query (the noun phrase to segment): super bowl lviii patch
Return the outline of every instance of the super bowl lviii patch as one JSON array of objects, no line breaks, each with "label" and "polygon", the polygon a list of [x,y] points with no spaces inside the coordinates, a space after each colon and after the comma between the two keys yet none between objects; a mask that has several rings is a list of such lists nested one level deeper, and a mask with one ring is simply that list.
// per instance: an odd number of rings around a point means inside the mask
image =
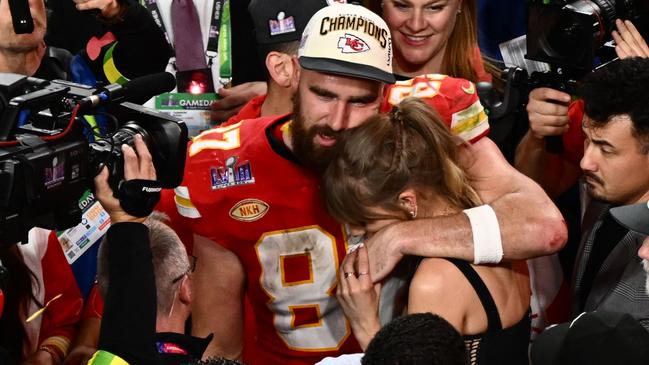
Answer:
[{"label": "super bowl lviii patch", "polygon": [[285,12],[281,12],[277,14],[277,19],[273,19],[269,20],[269,27],[271,36],[293,32],[297,31],[296,30],[295,24],[293,16],[286,17]]},{"label": "super bowl lviii patch", "polygon": [[239,162],[237,156],[230,156],[226,161],[225,166],[212,167],[210,170],[211,185],[213,189],[220,189],[238,185],[251,184],[255,182],[255,180],[252,174],[250,162],[248,160]]}]

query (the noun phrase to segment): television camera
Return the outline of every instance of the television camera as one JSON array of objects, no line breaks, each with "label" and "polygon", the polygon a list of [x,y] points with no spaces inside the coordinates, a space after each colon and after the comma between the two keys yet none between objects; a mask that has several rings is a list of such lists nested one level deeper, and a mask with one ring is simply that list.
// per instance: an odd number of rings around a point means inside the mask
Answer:
[{"label": "television camera", "polygon": [[154,74],[134,79],[123,85],[113,84],[98,89],[62,80],[48,81],[16,74],[0,73],[0,246],[26,241],[28,231],[33,227],[56,229],[70,228],[81,221],[81,211],[78,200],[86,190],[93,187],[93,179],[103,166],[109,167],[111,186],[115,192],[123,176],[123,156],[120,148],[122,144],[133,144],[134,135],[141,135],[151,153],[159,182],[165,188],[177,187],[182,179],[187,141],[187,128],[183,121],[131,102],[142,102],[155,95],[172,90],[175,85],[175,78],[169,73]]}]

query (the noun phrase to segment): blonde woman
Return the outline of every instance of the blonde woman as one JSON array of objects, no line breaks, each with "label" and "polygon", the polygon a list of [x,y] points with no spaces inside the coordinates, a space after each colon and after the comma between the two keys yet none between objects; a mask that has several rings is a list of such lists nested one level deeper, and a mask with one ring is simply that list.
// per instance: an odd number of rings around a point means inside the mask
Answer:
[{"label": "blonde woman", "polygon": [[[399,221],[452,214],[481,204],[479,197],[469,184],[467,176],[459,166],[457,154],[459,139],[453,135],[429,106],[416,98],[408,98],[403,101],[389,114],[375,116],[358,128],[344,132],[334,159],[324,175],[323,189],[327,207],[334,217],[350,226],[353,234],[370,236],[384,227]],[[489,266],[473,265],[463,261],[438,258],[424,258],[417,266],[409,286],[406,313],[430,312],[437,314],[451,323],[463,336],[473,364],[526,364],[530,330],[529,306],[530,290],[527,269],[524,262],[503,263]],[[372,287],[366,249],[362,247],[346,256],[339,273],[338,298],[352,326],[356,338],[364,349],[380,327],[379,306],[380,283]]]}]

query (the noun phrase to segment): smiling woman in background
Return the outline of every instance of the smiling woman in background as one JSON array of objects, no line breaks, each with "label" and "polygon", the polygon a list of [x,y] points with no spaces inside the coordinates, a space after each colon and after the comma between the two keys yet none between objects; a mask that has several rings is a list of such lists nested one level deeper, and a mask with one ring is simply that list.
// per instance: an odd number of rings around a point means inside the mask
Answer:
[{"label": "smiling woman in background", "polygon": [[491,77],[485,70],[478,46],[477,37],[476,4],[475,0],[383,0],[382,5],[383,17],[388,25],[392,34],[394,52],[394,72],[399,75],[412,77],[423,74],[438,73],[469,80],[473,82],[482,81],[490,81]]}]

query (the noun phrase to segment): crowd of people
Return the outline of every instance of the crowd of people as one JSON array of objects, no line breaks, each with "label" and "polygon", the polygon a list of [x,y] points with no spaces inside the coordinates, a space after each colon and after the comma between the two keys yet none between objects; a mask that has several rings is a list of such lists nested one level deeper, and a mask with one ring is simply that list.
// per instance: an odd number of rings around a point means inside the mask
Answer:
[{"label": "crowd of people", "polygon": [[[649,51],[641,26],[619,18],[611,35],[618,59],[584,76],[572,94],[542,86],[530,91],[525,112],[529,127],[510,164],[490,137],[489,111],[482,106],[476,83],[492,81],[494,67],[481,51],[477,0],[390,0],[376,1],[310,0],[190,1],[74,0],[74,9],[42,0],[28,0],[35,30],[16,35],[8,1],[0,1],[0,71],[50,80],[65,79],[96,88],[167,70],[176,75],[177,88],[165,98],[207,100],[212,106],[178,111],[190,129],[182,183],[174,189],[160,189],[150,150],[140,134],[122,147],[124,184],[148,183],[140,192],[158,205],[133,211],[111,184],[107,167],[95,176],[93,189],[80,198],[85,223],[66,230],[30,229],[26,243],[0,246],[0,266],[7,270],[1,281],[0,363],[13,365],[144,364],[564,364],[645,363],[649,354]],[[553,200],[575,185],[580,191],[580,217],[565,217]],[[115,123],[103,110],[80,117],[97,139]],[[62,35],[69,26],[63,19],[84,19],[73,40]],[[579,237],[568,237],[566,219],[581,221]],[[574,249],[575,260],[559,263],[556,253]],[[561,138],[562,150],[550,150],[549,139]],[[154,94],[149,106],[168,111]]]}]

